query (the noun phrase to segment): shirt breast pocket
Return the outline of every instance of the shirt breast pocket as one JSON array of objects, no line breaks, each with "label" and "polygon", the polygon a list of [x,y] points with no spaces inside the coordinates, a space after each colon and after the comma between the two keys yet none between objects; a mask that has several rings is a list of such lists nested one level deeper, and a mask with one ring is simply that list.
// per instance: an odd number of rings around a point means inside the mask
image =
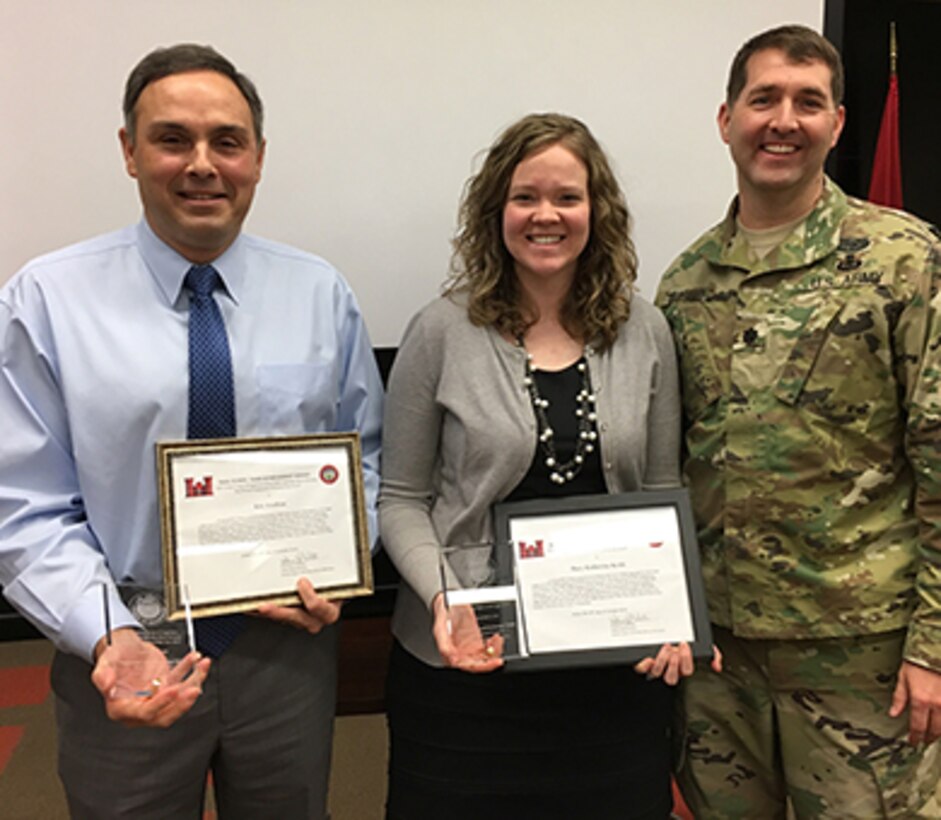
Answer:
[{"label": "shirt breast pocket", "polygon": [[710,406],[716,403],[728,390],[728,374],[729,340],[720,336],[733,326],[729,316],[719,316],[705,303],[684,302],[670,318],[675,331],[679,337],[679,360],[682,383],[682,400],[687,418],[694,421],[702,416]]},{"label": "shirt breast pocket", "polygon": [[336,414],[336,375],[334,363],[325,361],[259,365],[256,369],[256,380],[259,393],[259,404],[262,423],[269,434],[295,434],[333,430]]},{"label": "shirt breast pocket", "polygon": [[775,386],[775,396],[785,403],[818,416],[830,423],[869,429],[875,424],[892,420],[880,418],[887,412],[894,420],[896,403],[893,394],[895,387],[890,346],[890,330],[885,316],[876,303],[867,300],[827,298],[814,293],[815,306],[800,328],[795,330],[795,339]]}]

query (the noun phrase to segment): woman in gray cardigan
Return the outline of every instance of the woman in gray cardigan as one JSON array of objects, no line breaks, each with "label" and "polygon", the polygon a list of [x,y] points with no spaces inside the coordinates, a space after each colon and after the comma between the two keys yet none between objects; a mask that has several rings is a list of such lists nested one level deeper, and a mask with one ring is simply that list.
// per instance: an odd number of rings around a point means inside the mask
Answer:
[{"label": "woman in gray cardigan", "polygon": [[469,181],[461,208],[453,275],[444,296],[418,312],[407,328],[390,378],[384,426],[382,484],[379,504],[381,540],[402,577],[393,619],[396,644],[390,666],[387,696],[391,744],[388,819],[488,818],[666,818],[671,811],[668,732],[672,683],[693,669],[688,646],[668,646],[633,669],[612,667],[505,675],[493,643],[469,652],[454,641],[441,591],[438,558],[444,546],[466,550],[471,572],[485,573],[492,533],[491,510],[496,501],[679,487],[679,398],[673,342],[667,324],[656,309],[631,292],[636,266],[625,201],[601,148],[583,124],[564,115],[530,115],[509,128],[491,148],[479,173]]}]

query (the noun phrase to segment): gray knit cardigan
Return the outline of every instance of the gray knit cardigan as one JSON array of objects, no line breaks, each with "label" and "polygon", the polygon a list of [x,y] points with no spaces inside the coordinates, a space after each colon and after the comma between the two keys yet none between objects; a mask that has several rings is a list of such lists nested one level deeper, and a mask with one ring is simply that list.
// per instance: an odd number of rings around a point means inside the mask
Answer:
[{"label": "gray knit cardigan", "polygon": [[[536,419],[524,384],[525,352],[490,327],[476,327],[469,321],[465,307],[444,296],[424,307],[408,325],[390,377],[384,421],[379,517],[381,541],[403,578],[393,616],[393,633],[414,656],[435,667],[442,664],[432,636],[431,602],[440,588],[438,555],[442,546],[474,548],[492,540],[491,506],[505,498],[528,472],[536,450]],[[601,461],[609,493],[679,487],[680,406],[674,344],[667,323],[656,308],[634,294],[629,318],[611,349],[603,353],[586,350],[592,384],[596,394]]]}]

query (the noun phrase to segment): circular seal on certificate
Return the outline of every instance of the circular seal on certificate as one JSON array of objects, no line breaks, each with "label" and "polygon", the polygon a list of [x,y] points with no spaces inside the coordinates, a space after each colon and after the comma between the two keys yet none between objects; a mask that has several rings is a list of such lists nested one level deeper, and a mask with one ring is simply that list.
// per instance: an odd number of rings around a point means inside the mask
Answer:
[{"label": "circular seal on certificate", "polygon": [[163,623],[166,619],[166,609],[161,596],[157,593],[145,590],[132,595],[128,602],[128,607],[133,616],[137,619],[142,626],[147,627]]},{"label": "circular seal on certificate", "polygon": [[339,477],[339,471],[334,465],[325,465],[320,471],[319,476],[322,481],[327,484],[332,484],[336,482]]}]

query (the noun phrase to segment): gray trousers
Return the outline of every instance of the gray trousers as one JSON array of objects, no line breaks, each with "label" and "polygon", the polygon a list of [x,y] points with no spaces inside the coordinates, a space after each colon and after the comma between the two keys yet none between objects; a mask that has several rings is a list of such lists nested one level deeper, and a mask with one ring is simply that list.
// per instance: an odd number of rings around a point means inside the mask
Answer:
[{"label": "gray trousers", "polygon": [[56,696],[60,772],[73,820],[162,820],[201,819],[207,776],[211,772],[219,820],[322,820],[325,816],[336,694],[336,665],[337,627],[331,627],[316,636],[259,618],[250,618],[250,624],[221,658],[214,661],[200,697],[191,711],[168,729],[127,728],[108,719],[99,693],[90,682],[91,666],[75,656],[56,653],[52,668],[52,686]]}]

